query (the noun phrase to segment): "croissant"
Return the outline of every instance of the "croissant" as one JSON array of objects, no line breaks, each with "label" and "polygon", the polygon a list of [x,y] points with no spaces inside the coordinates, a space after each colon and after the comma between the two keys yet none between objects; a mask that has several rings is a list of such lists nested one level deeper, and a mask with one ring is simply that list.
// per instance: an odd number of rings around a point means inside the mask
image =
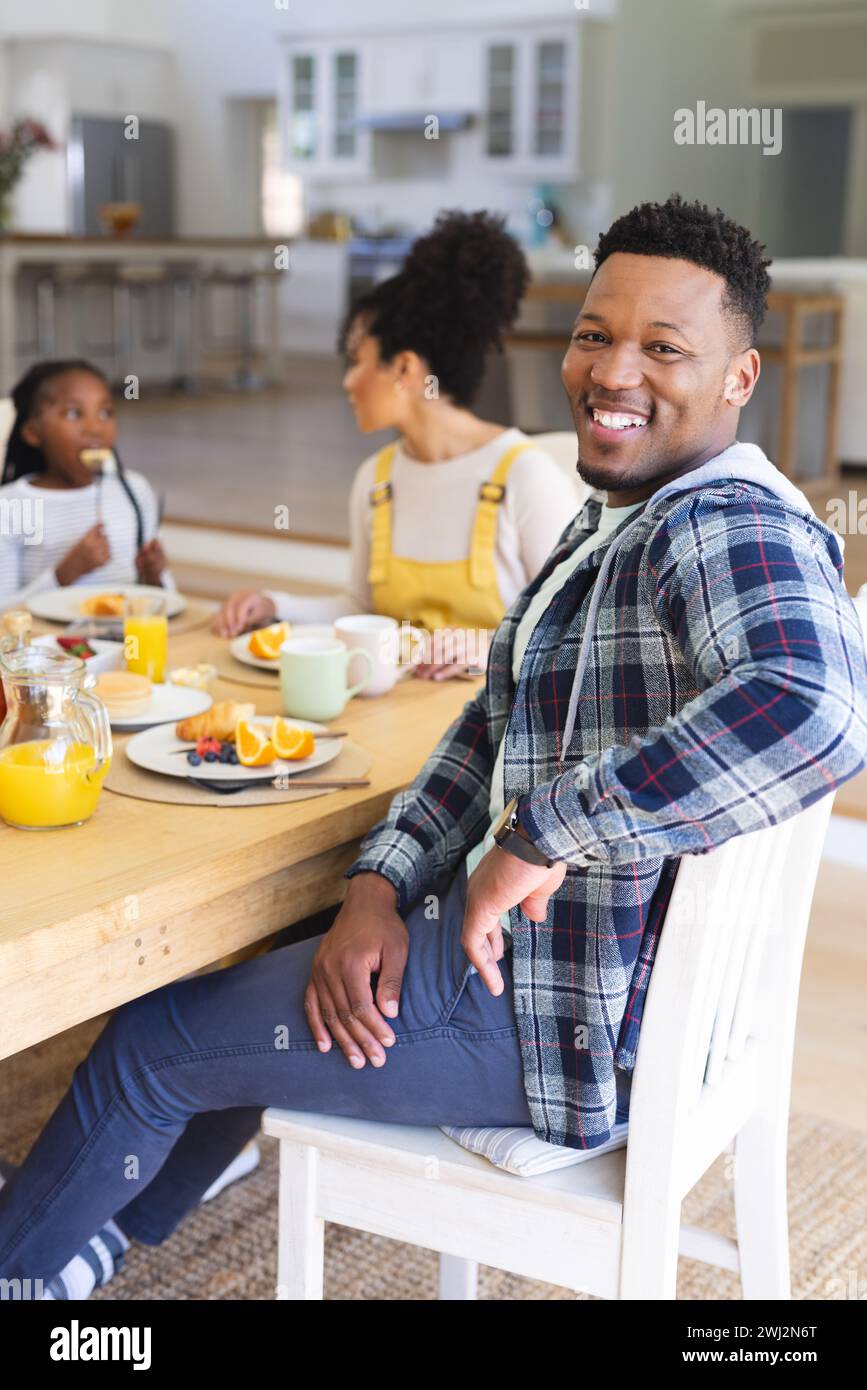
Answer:
[{"label": "croissant", "polygon": [[229,699],[212,705],[210,709],[200,714],[181,721],[175,726],[175,732],[178,738],[184,741],[193,741],[203,737],[212,737],[225,741],[233,741],[236,727],[240,719],[251,720],[255,714],[255,704],[242,704]]}]

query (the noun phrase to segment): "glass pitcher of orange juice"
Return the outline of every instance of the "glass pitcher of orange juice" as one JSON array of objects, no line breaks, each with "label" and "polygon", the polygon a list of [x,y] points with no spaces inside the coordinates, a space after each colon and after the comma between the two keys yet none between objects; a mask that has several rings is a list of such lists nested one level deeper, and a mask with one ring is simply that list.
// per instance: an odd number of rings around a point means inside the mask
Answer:
[{"label": "glass pitcher of orange juice", "polygon": [[7,714],[0,730],[0,815],[8,824],[20,828],[50,828],[83,823],[94,812],[110,762],[112,749],[109,719],[102,703],[88,692],[94,681],[79,658],[31,645],[0,652],[0,669],[7,702]]}]

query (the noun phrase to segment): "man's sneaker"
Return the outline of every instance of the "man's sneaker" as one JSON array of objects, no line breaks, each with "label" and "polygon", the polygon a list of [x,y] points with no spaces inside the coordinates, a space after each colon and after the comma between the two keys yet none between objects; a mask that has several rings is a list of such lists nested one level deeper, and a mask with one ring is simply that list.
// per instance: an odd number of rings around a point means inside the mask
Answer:
[{"label": "man's sneaker", "polygon": [[[102,1286],[123,1267],[124,1254],[130,1242],[114,1221],[110,1220],[103,1227],[63,1269],[46,1284],[42,1300],[80,1301],[88,1298],[96,1286]],[[17,1166],[0,1159],[0,1188],[17,1170]]]}]

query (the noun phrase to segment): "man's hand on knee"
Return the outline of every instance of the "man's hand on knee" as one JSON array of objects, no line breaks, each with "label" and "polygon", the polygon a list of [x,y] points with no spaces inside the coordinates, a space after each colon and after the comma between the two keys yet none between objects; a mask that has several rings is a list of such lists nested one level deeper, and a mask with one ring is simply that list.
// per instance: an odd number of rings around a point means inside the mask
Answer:
[{"label": "man's hand on knee", "polygon": [[[376,1066],[382,1066],[395,1036],[384,1015],[397,1016],[400,991],[408,954],[408,931],[396,908],[397,896],[394,888],[383,876],[373,873],[361,873],[351,878],[346,898],[330,930],[326,933],[313,961],[310,980],[305,993],[305,1013],[312,1034],[322,1052],[330,1051],[333,1038],[354,1067],[364,1067],[366,1057]],[[375,972],[379,974],[375,1000],[370,981]]]}]

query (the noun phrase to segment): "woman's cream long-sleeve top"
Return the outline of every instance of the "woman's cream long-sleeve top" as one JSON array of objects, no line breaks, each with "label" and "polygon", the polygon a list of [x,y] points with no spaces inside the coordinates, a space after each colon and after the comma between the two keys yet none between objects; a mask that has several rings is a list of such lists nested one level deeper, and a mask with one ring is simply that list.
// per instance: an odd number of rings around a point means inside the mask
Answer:
[{"label": "woman's cream long-sleeve top", "polygon": [[[425,563],[453,561],[468,557],[480,483],[488,479],[506,450],[529,436],[512,427],[479,448],[442,462],[420,462],[409,457],[398,442],[392,462],[392,552]],[[584,497],[576,474],[574,481],[543,449],[532,447],[518,455],[512,465],[498,516],[495,549],[495,566],[500,594],[506,607],[537,574],[568,521],[576,514]],[[349,503],[351,562],[348,589],[335,595],[305,596],[274,590],[264,591],[273,600],[278,618],[299,623],[329,622],[351,613],[373,612],[373,602],[368,579],[371,527],[370,491],[373,486],[377,453],[364,460],[353,480]]]}]

